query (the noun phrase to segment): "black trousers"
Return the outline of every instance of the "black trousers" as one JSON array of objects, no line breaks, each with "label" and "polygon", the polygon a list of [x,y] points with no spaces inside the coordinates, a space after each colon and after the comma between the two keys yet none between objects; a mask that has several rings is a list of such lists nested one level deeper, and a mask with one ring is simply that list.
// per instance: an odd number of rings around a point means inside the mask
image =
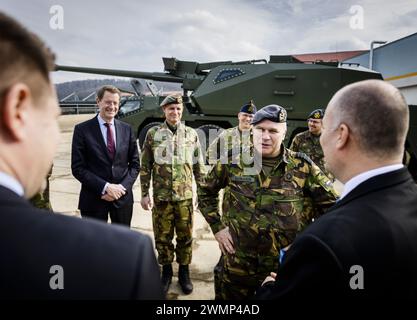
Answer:
[{"label": "black trousers", "polygon": [[83,218],[86,217],[98,219],[106,222],[108,221],[108,217],[110,214],[111,223],[116,223],[124,225],[130,227],[132,217],[133,209],[133,204],[129,204],[117,209],[113,206],[108,206],[108,210],[99,212],[97,211],[91,211],[81,210],[81,215]]}]

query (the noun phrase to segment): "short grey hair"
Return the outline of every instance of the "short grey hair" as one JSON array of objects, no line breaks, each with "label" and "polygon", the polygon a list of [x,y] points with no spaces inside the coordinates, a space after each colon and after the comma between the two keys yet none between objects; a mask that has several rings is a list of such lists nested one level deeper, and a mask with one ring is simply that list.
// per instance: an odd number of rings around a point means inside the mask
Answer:
[{"label": "short grey hair", "polygon": [[365,80],[347,86],[338,91],[332,99],[331,103],[334,107],[335,126],[345,123],[352,131],[353,135],[357,137],[358,143],[362,150],[369,155],[384,158],[395,156],[403,153],[407,133],[409,124],[409,108],[403,96],[397,88],[381,80]]}]

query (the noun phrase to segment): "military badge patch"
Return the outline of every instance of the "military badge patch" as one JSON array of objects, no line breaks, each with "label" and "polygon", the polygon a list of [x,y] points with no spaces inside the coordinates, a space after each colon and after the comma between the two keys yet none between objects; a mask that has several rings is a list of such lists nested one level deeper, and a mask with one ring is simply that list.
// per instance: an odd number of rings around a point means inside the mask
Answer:
[{"label": "military badge patch", "polygon": [[281,123],[286,121],[286,114],[284,112],[280,111],[279,114],[279,120]]}]

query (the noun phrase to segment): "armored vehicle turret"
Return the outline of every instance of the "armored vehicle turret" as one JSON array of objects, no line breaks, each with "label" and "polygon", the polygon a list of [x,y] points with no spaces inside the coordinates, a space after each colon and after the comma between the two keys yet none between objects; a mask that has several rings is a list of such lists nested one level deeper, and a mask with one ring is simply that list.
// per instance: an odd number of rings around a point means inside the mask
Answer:
[{"label": "armored vehicle turret", "polygon": [[[315,61],[309,63],[301,62],[291,56],[270,56],[269,60],[252,60],[236,62],[224,61],[201,63],[190,61],[182,61],[175,58],[163,58],[164,72],[146,72],[63,66],[56,66],[57,70],[130,77],[152,80],[146,84],[153,87],[152,81],[172,82],[181,84],[185,107],[183,119],[187,125],[200,129],[207,133],[209,129],[228,128],[237,125],[237,114],[242,105],[252,99],[259,108],[269,104],[278,104],[286,108],[288,115],[288,124],[287,143],[292,140],[294,135],[306,129],[306,118],[311,111],[320,107],[325,107],[334,93],[347,84],[367,79],[382,79],[381,74],[355,64]],[[159,105],[164,97],[158,95],[157,90],[151,90],[151,95],[141,95],[121,105],[119,116],[121,120],[131,124],[135,128],[141,146],[149,128],[163,121],[163,114]],[[416,137],[409,137],[407,144],[411,160],[415,162],[417,151]],[[417,123],[411,123],[412,131],[416,134]],[[415,114],[410,118],[417,121]]]}]

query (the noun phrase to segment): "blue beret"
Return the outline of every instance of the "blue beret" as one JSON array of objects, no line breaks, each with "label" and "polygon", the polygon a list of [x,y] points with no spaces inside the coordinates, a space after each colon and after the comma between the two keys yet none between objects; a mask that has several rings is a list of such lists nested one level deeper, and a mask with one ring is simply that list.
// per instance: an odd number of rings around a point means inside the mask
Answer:
[{"label": "blue beret", "polygon": [[253,102],[253,100],[250,100],[249,102],[241,107],[240,112],[242,112],[250,114],[255,114],[257,111],[257,109]]},{"label": "blue beret", "polygon": [[252,120],[252,124],[256,124],[264,120],[268,120],[279,123],[286,123],[287,119],[287,114],[286,110],[282,107],[278,105],[269,105],[264,107],[257,112],[255,114],[253,119]]},{"label": "blue beret", "polygon": [[308,119],[323,119],[324,115],[324,110],[322,109],[317,109],[313,111],[312,111],[308,117]]}]

